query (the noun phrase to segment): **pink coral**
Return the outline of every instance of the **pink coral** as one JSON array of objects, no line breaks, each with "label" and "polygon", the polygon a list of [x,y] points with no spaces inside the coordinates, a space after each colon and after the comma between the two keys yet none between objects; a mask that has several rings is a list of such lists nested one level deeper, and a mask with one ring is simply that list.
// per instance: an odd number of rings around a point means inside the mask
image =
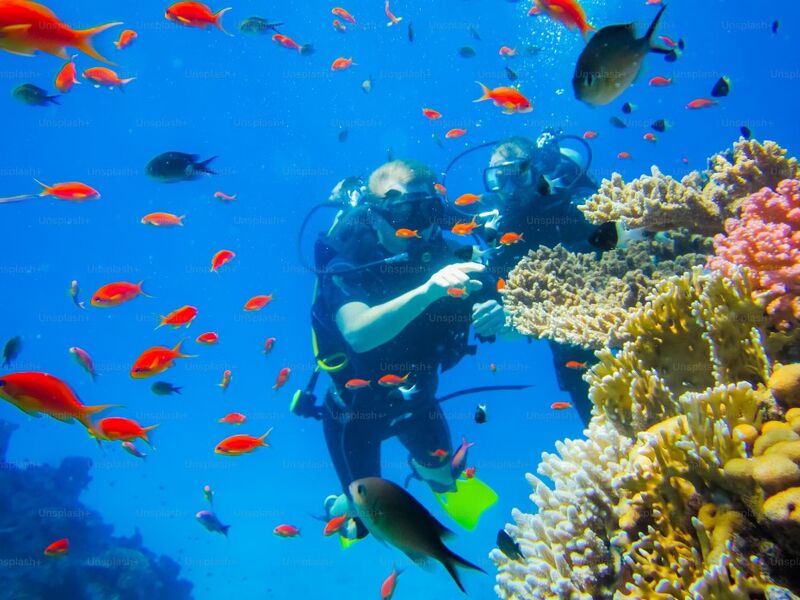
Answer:
[{"label": "pink coral", "polygon": [[715,255],[709,259],[707,267],[728,274],[738,266],[748,267],[754,298],[763,304],[766,312],[778,328],[786,329],[800,322],[800,181],[787,179],[778,184],[776,193],[767,187],[751,195],[741,205],[741,219],[728,219],[725,224],[726,234],[714,236]]}]

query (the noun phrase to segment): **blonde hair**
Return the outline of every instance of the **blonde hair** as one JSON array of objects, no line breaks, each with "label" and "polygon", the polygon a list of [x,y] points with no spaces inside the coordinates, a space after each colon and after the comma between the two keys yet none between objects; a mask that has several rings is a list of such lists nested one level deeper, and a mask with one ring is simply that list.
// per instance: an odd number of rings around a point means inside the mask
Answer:
[{"label": "blonde hair", "polygon": [[404,187],[414,184],[427,185],[433,194],[436,177],[432,169],[417,160],[395,160],[378,167],[370,176],[368,185],[370,193],[381,198],[398,183]]},{"label": "blonde hair", "polygon": [[490,165],[496,165],[503,162],[531,158],[535,152],[535,144],[527,138],[520,136],[516,136],[507,139],[501,142],[494,148],[492,156],[490,160]]}]

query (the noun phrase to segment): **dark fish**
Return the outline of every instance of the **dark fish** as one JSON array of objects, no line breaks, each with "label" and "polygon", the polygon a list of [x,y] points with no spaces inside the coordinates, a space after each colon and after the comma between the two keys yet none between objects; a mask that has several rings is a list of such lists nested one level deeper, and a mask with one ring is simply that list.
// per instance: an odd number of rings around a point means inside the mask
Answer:
[{"label": "dark fish", "polygon": [[651,39],[666,6],[662,6],[643,38],[635,38],[634,23],[607,26],[595,33],[579,56],[572,81],[575,97],[589,105],[596,106],[609,104],[625,91],[636,78],[641,70],[644,58],[651,52],[666,54],[675,53],[670,50],[652,46]]},{"label": "dark fish", "polygon": [[408,24],[408,41],[413,43],[414,39],[414,32],[413,25],[410,21]]},{"label": "dark fish", "polygon": [[3,356],[4,360],[1,367],[10,367],[12,361],[16,360],[22,349],[22,340],[21,336],[15,336],[8,340],[5,345],[3,352]]},{"label": "dark fish", "polygon": [[342,129],[338,134],[337,138],[340,143],[343,143],[347,141],[349,135],[349,131],[346,129]]},{"label": "dark fish", "polygon": [[727,76],[723,76],[716,82],[712,89],[711,94],[714,97],[725,97],[729,94],[731,85],[730,80]]},{"label": "dark fish", "polygon": [[482,41],[479,33],[476,27],[472,25],[470,25],[468,29],[473,38],[478,41]]},{"label": "dark fish", "polygon": [[241,32],[248,34],[265,34],[271,31],[278,33],[280,33],[277,28],[285,23],[279,22],[273,22],[261,17],[253,16],[242,21],[239,27]]},{"label": "dark fish", "polygon": [[206,511],[199,511],[196,515],[197,520],[209,531],[223,533],[227,538],[228,530],[230,529],[230,525],[224,525],[212,511]]},{"label": "dark fish", "polygon": [[537,46],[525,46],[523,50],[524,55],[530,57],[538,55],[542,50],[542,48]]},{"label": "dark fish", "polygon": [[778,20],[773,21],[773,22],[771,26],[771,30],[773,34],[777,34],[778,32],[779,26],[780,24]]},{"label": "dark fish", "polygon": [[744,125],[740,127],[740,132],[743,137],[748,140],[752,137],[752,134],[751,129]]},{"label": "dark fish", "polygon": [[597,227],[593,233],[589,236],[588,241],[590,245],[599,250],[604,252],[616,248],[619,240],[616,224],[613,222],[607,222]]},{"label": "dark fish", "polygon": [[366,94],[370,93],[372,89],[372,81],[371,74],[368,78],[363,81],[361,85],[362,91]]},{"label": "dark fish", "polygon": [[177,387],[172,384],[168,382],[158,381],[153,383],[151,387],[152,392],[158,395],[162,395],[181,394],[180,389],[181,391],[182,387]]},{"label": "dark fish", "polygon": [[613,117],[610,117],[609,121],[612,126],[616,128],[621,129],[627,128],[627,126],[622,120],[615,116],[611,116]]},{"label": "dark fish", "polygon": [[658,132],[665,132],[669,126],[669,123],[664,119],[660,119],[651,124],[652,129]]},{"label": "dark fish", "polygon": [[474,57],[476,53],[474,49],[468,46],[464,46],[458,50],[458,54],[463,58],[470,58]]},{"label": "dark fish", "polygon": [[437,133],[433,133],[432,136],[433,141],[434,141],[439,148],[444,149],[444,145],[441,138]]},{"label": "dark fish", "polygon": [[630,114],[636,109],[636,105],[633,104],[629,102],[626,102],[622,107],[622,112],[626,114]]},{"label": "dark fish", "polygon": [[487,422],[488,418],[486,406],[485,404],[479,404],[476,408],[474,418],[475,423],[479,424],[483,424]]},{"label": "dark fish", "polygon": [[442,563],[458,586],[461,591],[465,591],[456,569],[457,565],[486,573],[480,567],[467,561],[450,550],[442,541],[442,537],[452,533],[443,525],[421,504],[403,488],[389,481],[374,476],[353,481],[349,487],[350,494],[361,518],[367,528],[375,537],[393,545],[417,562],[432,558]]},{"label": "dark fish", "polygon": [[517,80],[518,76],[516,72],[511,69],[510,67],[506,66],[505,69],[506,74],[509,80],[513,82]]},{"label": "dark fish", "polygon": [[147,164],[145,171],[148,176],[158,181],[166,183],[172,183],[197,179],[203,174],[217,174],[207,166],[218,157],[214,156],[204,161],[200,161],[200,156],[178,152],[166,152],[155,157]]},{"label": "dark fish", "polygon": [[50,104],[60,105],[60,102],[58,101],[59,95],[48,95],[47,91],[32,84],[27,83],[19,86],[12,91],[12,96],[16,99],[30,106],[46,106]]},{"label": "dark fish", "polygon": [[519,546],[504,529],[499,529],[496,540],[497,546],[509,559],[514,560],[523,561],[525,558]]}]

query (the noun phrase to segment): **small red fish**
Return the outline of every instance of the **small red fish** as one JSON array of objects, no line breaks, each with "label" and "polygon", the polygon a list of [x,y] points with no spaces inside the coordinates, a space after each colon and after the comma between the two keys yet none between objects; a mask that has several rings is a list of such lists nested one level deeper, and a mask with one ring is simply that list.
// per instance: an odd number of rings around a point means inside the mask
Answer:
[{"label": "small red fish", "polygon": [[218,444],[215,449],[215,453],[228,456],[237,456],[251,452],[261,447],[271,447],[266,441],[267,436],[272,432],[272,427],[266,433],[259,437],[243,434],[231,436],[225,439]]},{"label": "small red fish", "polygon": [[417,230],[413,230],[406,228],[400,228],[395,231],[396,237],[405,239],[412,238],[420,238],[422,237]]},{"label": "small red fish", "polygon": [[183,226],[183,220],[186,215],[177,216],[171,213],[159,212],[146,214],[141,220],[141,224],[151,225],[157,227],[168,227]]},{"label": "small red fish", "polygon": [[444,137],[448,139],[457,138],[463,136],[467,133],[467,129],[458,128],[454,128],[447,131]]},{"label": "small red fish", "polygon": [[442,196],[447,196],[447,190],[444,185],[443,185],[439,183],[435,183],[434,186],[435,191]]},{"label": "small red fish", "polygon": [[186,305],[173,311],[167,315],[161,317],[160,324],[155,328],[157,329],[163,326],[169,325],[176,329],[184,326],[188,328],[196,317],[198,313],[197,307]]},{"label": "small red fish", "polygon": [[454,201],[454,205],[459,206],[467,206],[477,202],[481,202],[481,196],[471,193],[465,193],[460,196]]},{"label": "small red fish", "polygon": [[219,340],[219,335],[215,332],[211,331],[200,334],[196,339],[196,342],[200,344],[211,345],[217,344]]},{"label": "small red fish", "polygon": [[274,527],[273,533],[277,536],[287,538],[292,538],[300,535],[300,530],[296,527],[292,525],[286,524],[282,524]]},{"label": "small red fish", "polygon": [[395,592],[399,576],[402,571],[398,571],[395,567],[392,572],[383,582],[380,589],[381,595],[381,600],[391,600]]},{"label": "small red fish", "polygon": [[441,113],[433,109],[429,108],[422,108],[422,112],[424,116],[430,120],[434,120],[439,119],[443,116]]},{"label": "small red fish", "polygon": [[77,55],[75,55],[67,62],[66,62],[57,75],[55,81],[55,86],[58,91],[62,93],[68,93],[75,84],[81,84],[77,77],[77,72],[74,60]]},{"label": "small red fish", "polygon": [[624,160],[631,159],[632,155],[627,151],[623,151],[618,153],[617,158],[620,159]]},{"label": "small red fish", "polygon": [[336,7],[331,10],[332,14],[346,21],[351,24],[356,24],[356,19],[345,9],[340,7]]},{"label": "small red fish", "polygon": [[364,388],[370,386],[370,381],[368,380],[356,378],[352,378],[345,383],[345,387],[350,390],[355,390]]},{"label": "small red fish", "polygon": [[497,372],[497,368],[495,364],[496,363],[490,363],[490,370],[493,374]]},{"label": "small red fish", "polygon": [[457,298],[463,298],[468,295],[466,289],[457,287],[450,287],[447,289],[447,293],[450,297]]},{"label": "small red fish", "polygon": [[349,68],[354,65],[352,58],[347,58],[341,57],[334,60],[331,66],[331,71],[338,71],[345,70]]},{"label": "small red fish", "polygon": [[655,135],[651,132],[648,132],[644,134],[643,139],[646,141],[653,142],[651,143],[656,143],[657,139]]},{"label": "small red fish", "polygon": [[230,195],[225,193],[221,191],[216,191],[213,196],[218,199],[226,202],[230,202],[236,200],[237,195]]},{"label": "small red fish", "polygon": [[302,50],[302,46],[287,36],[280,34],[274,34],[271,39],[286,48],[294,50],[300,51]]},{"label": "small red fish", "polygon": [[685,164],[689,164],[689,160],[688,157],[682,157],[681,160],[682,163]]},{"label": "small red fish", "polygon": [[593,26],[587,22],[585,11],[577,0],[535,0],[536,7],[540,9],[542,13],[554,20],[561,23],[570,30],[578,29],[586,40],[589,32],[596,30]]},{"label": "small red fish", "polygon": [[338,532],[343,527],[346,522],[348,518],[348,514],[343,514],[343,515],[330,519],[327,523],[323,531],[323,535],[327,537],[332,535]]},{"label": "small red fish", "polygon": [[496,285],[496,291],[500,292],[504,290],[506,287],[506,281],[501,277],[500,276],[497,280]]},{"label": "small red fish", "polygon": [[93,362],[90,355],[84,350],[78,347],[70,347],[69,351],[77,361],[91,377],[94,382],[97,378],[97,374],[94,368]]},{"label": "small red fish", "polygon": [[649,80],[649,85],[655,87],[663,87],[671,85],[673,83],[673,79],[660,76],[655,76]]},{"label": "small red fish", "polygon": [[534,6],[527,11],[527,16],[539,16],[542,14],[538,6]]},{"label": "small red fish", "polygon": [[491,89],[480,82],[475,82],[480,86],[483,93],[481,97],[472,102],[481,102],[487,100],[492,100],[495,106],[504,108],[504,114],[523,113],[530,113],[533,109],[533,105],[530,100],[523,95],[518,88],[503,86]]},{"label": "small red fish", "polygon": [[133,442],[129,441],[123,441],[122,446],[128,453],[135,457],[144,459],[147,455],[138,449]]},{"label": "small red fish", "polygon": [[480,226],[476,221],[476,217],[473,217],[472,221],[464,223],[458,223],[454,224],[451,228],[451,232],[456,235],[464,236],[469,235],[473,232],[474,229]]},{"label": "small red fish", "polygon": [[391,12],[389,4],[389,0],[385,0],[385,15],[391,20],[387,24],[387,26],[391,26],[397,24],[402,21],[402,17],[397,17]]},{"label": "small red fish", "polygon": [[550,408],[554,410],[562,410],[570,408],[572,406],[571,403],[567,402],[555,402],[551,404]]},{"label": "small red fish", "polygon": [[150,443],[147,433],[159,426],[157,425],[142,427],[136,420],[120,417],[108,417],[98,421],[97,428],[103,435],[97,439],[116,441],[133,441],[138,438],[150,445]]},{"label": "small red fish", "polygon": [[224,391],[228,388],[232,378],[231,370],[224,370],[222,381],[220,384],[216,384]]},{"label": "small red fish", "polygon": [[565,367],[572,369],[578,370],[582,370],[587,368],[587,364],[585,362],[581,362],[573,360],[570,360],[565,363]]},{"label": "small red fish", "polygon": [[228,263],[236,256],[235,253],[229,250],[223,250],[218,251],[212,258],[211,267],[211,272],[216,272],[219,268]]},{"label": "small red fish", "polygon": [[163,372],[172,367],[176,358],[188,358],[194,356],[181,353],[182,340],[171,349],[163,346],[156,346],[148,349],[141,353],[132,366],[130,374],[133,379],[141,379],[154,376]]},{"label": "small red fish", "polygon": [[590,139],[594,139],[598,137],[598,133],[592,130],[588,130],[584,132],[583,137],[583,138],[588,140]]},{"label": "small red fish", "polygon": [[378,381],[378,385],[385,387],[396,387],[406,383],[410,375],[410,373],[402,377],[392,374],[388,374],[381,377]]},{"label": "small red fish", "polygon": [[233,412],[235,413],[230,413],[218,420],[219,423],[226,424],[235,425],[237,426],[243,424],[247,419],[244,414]]},{"label": "small red fish", "polygon": [[95,88],[106,87],[110,89],[117,88],[122,91],[123,86],[136,79],[133,77],[121,79],[116,72],[105,67],[94,67],[85,70],[82,75],[86,79],[93,82]]},{"label": "small red fish", "polygon": [[252,297],[245,303],[244,308],[245,311],[259,311],[272,301],[273,297],[271,293],[267,295],[259,295]]},{"label": "small red fish", "polygon": [[129,47],[138,36],[138,34],[133,30],[128,29],[121,32],[119,39],[114,44],[117,48],[119,50]]},{"label": "small red fish", "polygon": [[512,232],[509,232],[502,235],[499,240],[499,243],[503,245],[510,245],[518,243],[521,241],[524,241],[523,234],[520,234]]},{"label": "small red fish", "polygon": [[[658,37],[662,42],[670,48],[675,48],[678,44],[669,37],[665,35],[662,35]],[[661,2],[659,2],[648,2],[651,4],[657,4]]]},{"label": "small red fish", "polygon": [[337,19],[332,20],[332,25],[335,30],[340,33],[346,33],[347,29],[346,26]]},{"label": "small red fish", "polygon": [[285,367],[280,370],[275,383],[272,387],[273,390],[277,390],[281,388],[288,380],[291,373],[291,369],[289,367]]},{"label": "small red fish", "polygon": [[717,101],[705,98],[699,98],[689,102],[686,106],[686,108],[692,110],[708,108],[716,105]]},{"label": "small red fish", "polygon": [[473,467],[467,467],[469,468],[465,469],[464,474],[467,479],[473,479],[477,468]]},{"label": "small red fish", "polygon": [[508,58],[516,56],[517,52],[516,49],[513,49],[507,46],[502,46],[499,51],[499,55]]},{"label": "small red fish", "polygon": [[61,200],[77,201],[94,200],[100,198],[100,193],[93,188],[80,182],[73,182],[57,183],[51,186],[34,179],[34,181],[43,187],[43,191],[38,195],[43,196],[51,196]]},{"label": "small red fish", "polygon": [[53,542],[47,546],[44,550],[44,555],[50,557],[59,557],[63,556],[67,554],[69,550],[70,544],[68,539],[64,538]]},{"label": "small red fish", "polygon": [[276,341],[276,337],[270,337],[265,340],[263,352],[265,353],[263,354],[269,354],[273,348],[274,345]]},{"label": "small red fish", "polygon": [[230,35],[221,25],[220,18],[232,8],[228,7],[221,10],[215,13],[206,5],[199,2],[191,1],[176,2],[168,8],[165,13],[165,18],[171,21],[184,26],[205,29],[210,26],[214,26],[221,30],[225,34]]},{"label": "small red fish", "polygon": [[430,453],[431,456],[439,458],[444,458],[448,456],[448,452],[443,449],[439,448],[431,452]]},{"label": "small red fish", "polygon": [[91,305],[95,307],[115,307],[123,303],[131,300],[140,295],[142,296],[149,297],[142,289],[143,281],[136,284],[125,282],[118,282],[110,283],[100,287],[92,296]]}]

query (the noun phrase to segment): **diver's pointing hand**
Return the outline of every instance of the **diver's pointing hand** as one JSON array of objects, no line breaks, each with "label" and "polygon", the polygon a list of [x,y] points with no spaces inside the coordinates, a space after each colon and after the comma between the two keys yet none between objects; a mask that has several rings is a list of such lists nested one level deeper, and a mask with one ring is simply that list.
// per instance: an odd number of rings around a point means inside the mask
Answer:
[{"label": "diver's pointing hand", "polygon": [[483,286],[482,282],[469,278],[469,273],[481,272],[485,270],[485,266],[481,264],[472,262],[449,265],[438,271],[430,278],[426,284],[426,293],[430,295],[433,300],[446,296],[449,288],[464,288],[468,294],[480,290]]}]

